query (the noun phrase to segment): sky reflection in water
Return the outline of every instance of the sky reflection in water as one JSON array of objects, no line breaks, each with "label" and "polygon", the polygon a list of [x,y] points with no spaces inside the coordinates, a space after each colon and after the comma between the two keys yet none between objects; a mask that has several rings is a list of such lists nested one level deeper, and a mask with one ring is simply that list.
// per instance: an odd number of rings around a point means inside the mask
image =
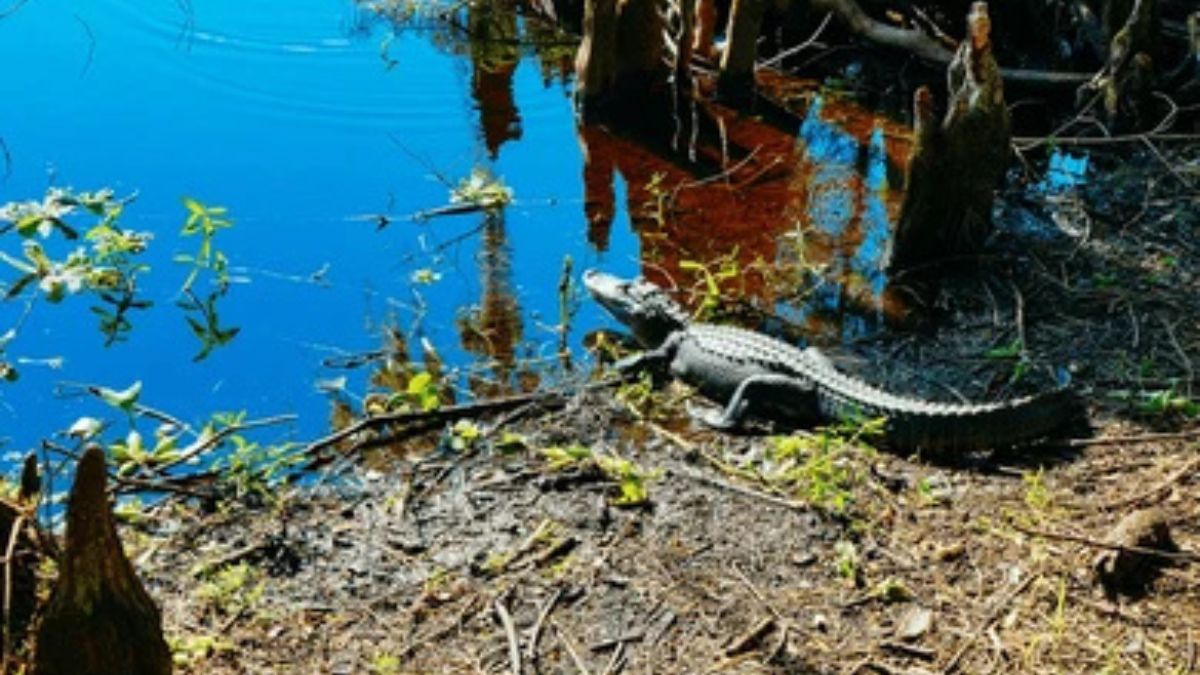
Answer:
[{"label": "sky reflection in water", "polygon": [[[562,50],[507,63],[446,33],[423,29],[388,38],[388,28],[346,0],[310,0],[280,5],[262,0],[193,0],[191,16],[179,4],[113,0],[37,0],[0,22],[0,60],[10,65],[0,75],[0,132],[11,157],[11,173],[0,184],[0,202],[39,198],[50,184],[86,190],[109,186],[138,198],[125,212],[124,227],[155,232],[145,290],[156,307],[134,316],[130,341],[105,349],[87,298],[36,304],[6,354],[9,359],[65,358],[61,370],[26,361],[20,381],[0,388],[0,449],[25,450],[83,414],[106,414],[94,401],[56,398],[56,382],[88,382],[119,388],[143,379],[145,402],[198,423],[217,410],[248,410],[253,416],[295,411],[300,421],[275,437],[310,438],[325,432],[330,405],[315,384],[346,375],[349,393],[366,391],[366,371],[322,368],[321,359],[379,349],[384,326],[395,325],[415,345],[425,338],[447,362],[516,388],[554,376],[559,307],[556,289],[564,256],[572,256],[576,273],[594,265],[622,275],[647,270],[677,274],[682,259],[704,260],[736,249],[741,263],[779,261],[798,230],[805,231],[806,255],[829,266],[812,305],[793,307],[752,286],[746,291],[820,335],[869,331],[871,314],[846,313],[856,296],[878,295],[884,280],[874,271],[898,197],[889,182],[904,147],[899,127],[819,97],[796,127],[759,125],[746,132],[747,170],[763,169],[726,194],[693,188],[680,197],[684,215],[668,224],[654,223],[645,186],[659,172],[669,187],[712,174],[721,165],[688,166],[664,148],[602,129],[576,131]],[[198,348],[174,302],[186,270],[170,258],[195,246],[179,237],[184,195],[228,207],[236,225],[217,240],[242,279],[222,302],[223,322],[243,328],[237,339],[198,364],[190,360]],[[449,189],[430,174],[456,181],[482,162],[515,191],[517,201],[500,216],[467,215],[418,224],[398,221],[377,232],[371,214],[401,216],[446,203]],[[591,303],[582,300],[567,345],[578,351],[584,332],[609,323]],[[516,31],[533,26],[510,18],[474,16],[487,30]],[[0,331],[15,325],[26,305],[12,300],[0,306]],[[413,283],[414,273],[428,268],[441,276],[432,284]],[[0,241],[4,251],[20,250],[11,234]]]}]

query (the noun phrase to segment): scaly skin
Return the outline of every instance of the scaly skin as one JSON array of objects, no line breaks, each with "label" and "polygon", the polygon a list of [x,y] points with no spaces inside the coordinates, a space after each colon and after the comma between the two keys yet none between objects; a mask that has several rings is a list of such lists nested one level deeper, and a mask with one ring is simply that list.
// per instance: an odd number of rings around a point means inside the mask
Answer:
[{"label": "scaly skin", "polygon": [[916,451],[978,450],[1021,445],[1053,436],[1057,430],[1076,420],[1082,408],[1075,394],[1063,388],[1046,394],[997,403],[960,405],[936,403],[892,394],[837,371],[825,356],[815,349],[802,350],[772,337],[735,327],[690,323],[682,309],[657,287],[642,280],[626,281],[590,270],[583,278],[592,296],[630,328],[648,351],[619,365],[625,369],[646,368],[661,375],[670,374],[696,387],[708,398],[725,404],[724,412],[703,418],[703,422],[718,428],[734,427],[750,414],[806,425],[852,418],[886,418],[882,443],[894,449]]}]

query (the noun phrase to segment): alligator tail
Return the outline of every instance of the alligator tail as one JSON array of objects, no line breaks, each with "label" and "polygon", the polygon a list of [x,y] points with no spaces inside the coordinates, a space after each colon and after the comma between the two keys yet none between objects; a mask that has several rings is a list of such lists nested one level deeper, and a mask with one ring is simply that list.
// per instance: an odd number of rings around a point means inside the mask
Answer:
[{"label": "alligator tail", "polygon": [[816,375],[823,416],[828,419],[844,419],[850,417],[887,418],[881,444],[895,450],[939,453],[947,451],[974,451],[1021,446],[1063,435],[1086,424],[1086,405],[1073,390],[1062,388],[1043,394],[994,403],[976,404],[953,404],[935,403],[888,393],[837,372],[827,371]]},{"label": "alligator tail", "polygon": [[900,449],[925,451],[935,453],[950,451],[974,451],[1021,446],[1061,436],[1071,429],[1086,423],[1086,410],[1082,399],[1072,390],[1064,388],[1043,394],[996,403],[971,405],[947,405],[913,401],[908,405],[891,406],[893,410],[881,411],[887,419],[883,441],[886,445]]}]

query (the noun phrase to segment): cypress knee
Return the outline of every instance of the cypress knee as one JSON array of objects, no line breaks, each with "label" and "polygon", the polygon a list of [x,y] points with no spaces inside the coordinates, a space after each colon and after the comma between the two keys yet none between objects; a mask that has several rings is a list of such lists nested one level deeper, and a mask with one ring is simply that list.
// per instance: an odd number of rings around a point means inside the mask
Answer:
[{"label": "cypress knee", "polygon": [[948,69],[949,100],[947,113],[940,123],[933,117],[931,96],[927,90],[917,91],[914,114],[917,139],[910,157],[907,189],[895,232],[883,265],[889,273],[924,266],[944,258],[977,254],[993,231],[991,213],[995,190],[1007,169],[1010,150],[1010,121],[1004,97],[1002,76],[991,52],[990,25],[986,2],[975,2],[968,17],[968,33]]},{"label": "cypress knee", "polygon": [[37,633],[36,655],[33,671],[34,675],[163,675],[171,672],[171,654],[163,636],[159,611],[135,574],[118,538],[108,498],[105,457],[101,448],[90,446],[79,462],[67,509],[66,543],[58,579]]}]

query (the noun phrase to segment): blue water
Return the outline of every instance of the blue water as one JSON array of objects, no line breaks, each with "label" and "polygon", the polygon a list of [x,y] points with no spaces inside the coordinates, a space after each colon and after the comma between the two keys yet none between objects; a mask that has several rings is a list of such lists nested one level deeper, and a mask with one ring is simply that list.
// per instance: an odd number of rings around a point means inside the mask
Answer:
[{"label": "blue water", "polygon": [[[637,246],[627,227],[620,227],[604,257],[588,249],[583,215],[581,160],[565,83],[545,84],[536,62],[521,62],[513,79],[522,139],[503,146],[491,162],[480,131],[480,113],[469,95],[470,61],[438,50],[421,30],[395,36],[387,50],[398,65],[389,69],[379,53],[388,30],[346,0],[303,0],[286,4],[251,0],[193,0],[189,18],[185,5],[108,0],[32,0],[0,22],[0,132],[11,158],[10,174],[0,183],[0,202],[40,198],[49,184],[88,190],[111,186],[121,195],[138,194],[122,220],[124,227],[156,233],[148,258],[153,268],[142,284],[156,307],[131,315],[135,326],[127,342],[106,349],[85,297],[69,297],[57,306],[37,301],[5,354],[8,361],[62,357],[62,369],[18,361],[21,379],[0,387],[0,436],[7,451],[25,451],[83,414],[109,417],[119,433],[125,423],[94,401],[55,396],[57,383],[86,382],[118,388],[143,380],[142,401],[197,423],[218,410],[247,410],[252,416],[293,412],[299,422],[267,439],[316,437],[328,429],[328,396],[316,390],[316,382],[348,373],[351,390],[363,391],[365,374],[321,368],[322,358],[380,348],[382,327],[389,324],[430,341],[450,364],[470,361],[460,346],[454,319],[481,300],[483,283],[476,262],[483,239],[475,234],[437,254],[423,252],[482,225],[481,214],[415,223],[398,222],[379,232],[361,214],[404,214],[447,203],[448,188],[431,177],[431,168],[455,180],[483,161],[513,189],[517,199],[504,216],[511,288],[525,317],[522,354],[551,354],[555,335],[535,322],[557,323],[558,305],[554,292],[564,254],[573,253],[577,270],[597,263],[624,273],[636,270]],[[218,234],[218,244],[243,279],[220,302],[222,323],[242,328],[237,338],[200,363],[191,361],[199,346],[174,304],[187,270],[169,259],[196,246],[177,234],[186,214],[180,200],[185,195],[228,208],[236,226]],[[0,332],[16,324],[26,305],[19,299],[0,305]],[[569,343],[578,346],[581,328],[598,323],[596,310],[585,303]],[[442,278],[429,286],[409,283],[413,271],[434,268]],[[17,255],[21,242],[11,233],[0,239],[3,250]],[[320,269],[327,286],[304,282]],[[0,277],[10,282],[15,275],[5,266]]]},{"label": "blue water", "polygon": [[[39,199],[50,185],[137,195],[122,217],[122,227],[154,233],[142,293],[155,307],[130,315],[135,326],[126,342],[106,348],[86,296],[49,304],[32,291],[0,305],[0,331],[20,327],[0,357],[20,368],[19,381],[0,385],[0,449],[10,460],[87,414],[111,421],[109,441],[124,435],[129,421],[94,399],[63,392],[63,383],[89,383],[119,389],[141,380],[142,402],[198,425],[213,412],[243,410],[253,417],[293,412],[295,423],[255,433],[262,442],[311,439],[327,433],[331,398],[324,385],[344,376],[350,401],[369,390],[368,369],[342,370],[322,366],[323,359],[378,350],[389,325],[406,334],[415,360],[423,339],[453,368],[516,380],[515,371],[467,349],[459,325],[484,304],[520,317],[513,357],[545,383],[557,377],[558,282],[564,257],[571,256],[576,274],[593,265],[627,276],[644,267],[642,243],[663,251],[663,233],[630,219],[659,171],[677,182],[707,176],[649,151],[633,160],[618,140],[610,233],[585,217],[584,159],[570,102],[572,82],[527,52],[508,82],[445,29],[393,30],[349,0],[301,0],[285,4],[255,0],[163,0],[153,3],[112,0],[30,0],[0,22],[0,136],[8,153],[0,174],[0,202]],[[847,107],[815,101],[778,145],[787,170],[754,173],[740,189],[748,244],[703,236],[704,208],[683,212],[677,253],[645,262],[648,267],[732,251],[779,259],[801,254],[784,242],[804,228],[817,248],[804,255],[832,257],[810,308],[779,305],[777,311],[825,331],[826,316],[842,316],[843,330],[865,331],[862,318],[844,316],[862,287],[877,293],[884,280],[875,272],[895,194],[886,177],[898,170],[870,113],[852,134],[841,126]],[[229,257],[235,282],[219,303],[222,327],[240,327],[236,339],[195,363],[199,345],[175,304],[188,270],[171,257],[193,251],[197,242],[180,236],[184,196],[228,208],[235,227],[219,232],[216,245]],[[512,189],[517,200],[492,220],[479,213],[410,223],[403,216],[447,204],[450,186],[477,166],[486,167]],[[581,358],[584,333],[610,321],[580,297],[567,344]],[[13,232],[0,237],[0,250],[19,256],[21,241]],[[17,273],[0,264],[0,283],[12,283]],[[394,219],[385,229],[375,229],[376,213]],[[778,211],[751,208],[761,195]],[[47,244],[58,258],[75,245]],[[412,281],[422,271],[433,272],[433,284]],[[483,109],[476,96],[502,94]]]}]

